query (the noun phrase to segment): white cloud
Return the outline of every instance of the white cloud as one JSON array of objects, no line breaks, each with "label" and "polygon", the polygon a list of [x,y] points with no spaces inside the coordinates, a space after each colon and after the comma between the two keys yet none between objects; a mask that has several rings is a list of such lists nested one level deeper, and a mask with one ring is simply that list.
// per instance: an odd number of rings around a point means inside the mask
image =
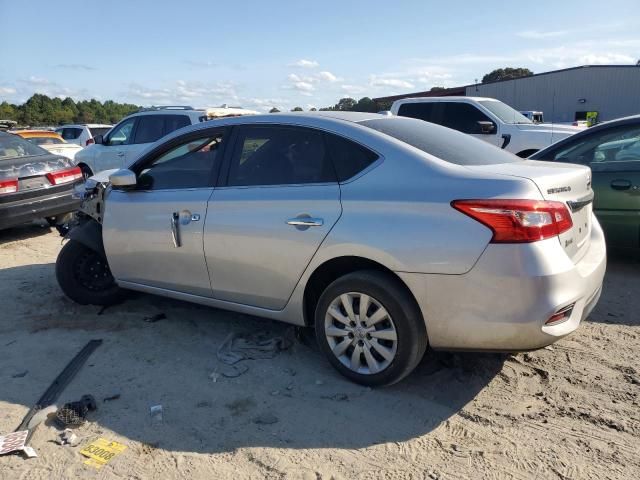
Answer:
[{"label": "white cloud", "polygon": [[383,78],[373,75],[372,75],[369,82],[371,86],[393,87],[398,88],[414,88],[414,84],[408,81],[397,78]]},{"label": "white cloud", "polygon": [[553,38],[567,35],[570,32],[565,30],[555,31],[546,31],[530,30],[519,32],[516,35],[522,38],[531,39],[541,40],[542,39]]},{"label": "white cloud", "polygon": [[356,95],[364,93],[366,90],[366,88],[362,86],[349,84],[344,84],[340,86],[340,87],[342,91],[350,95]]},{"label": "white cloud", "polygon": [[86,71],[92,71],[96,70],[96,68],[92,66],[84,64],[81,64],[71,63],[69,64],[58,64],[53,67],[56,68],[69,70]]},{"label": "white cloud", "polygon": [[12,87],[8,87],[0,86],[0,95],[12,95],[16,93],[17,91],[16,89]]},{"label": "white cloud", "polygon": [[324,80],[330,82],[335,82],[339,80],[335,75],[328,71],[322,71],[317,74],[319,79]]},{"label": "white cloud", "polygon": [[315,91],[315,87],[310,83],[302,81],[298,82],[294,82],[292,85],[292,88],[297,91],[304,95],[310,96],[311,92]]},{"label": "white cloud", "polygon": [[320,65],[317,61],[305,59],[301,59],[291,64],[288,65],[294,67],[307,68],[316,68]]},{"label": "white cloud", "polygon": [[34,76],[31,76],[27,79],[22,81],[31,85],[49,85],[51,82],[47,79],[40,77]]}]

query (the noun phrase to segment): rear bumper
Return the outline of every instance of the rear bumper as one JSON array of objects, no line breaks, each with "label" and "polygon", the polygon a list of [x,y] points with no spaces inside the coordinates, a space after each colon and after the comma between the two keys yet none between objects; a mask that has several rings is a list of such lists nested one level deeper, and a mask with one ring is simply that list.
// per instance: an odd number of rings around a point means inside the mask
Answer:
[{"label": "rear bumper", "polygon": [[0,204],[0,229],[4,229],[34,220],[40,218],[51,217],[71,212],[77,210],[80,205],[80,200],[72,198],[72,189],[66,191],[18,201]]},{"label": "rear bumper", "polygon": [[[556,238],[528,244],[490,244],[471,271],[462,275],[438,275],[398,273],[413,292],[423,313],[431,347],[438,349],[513,351],[537,349],[550,344],[575,330],[596,305],[600,295],[606,267],[606,248],[603,232],[597,221],[593,218],[590,247],[580,261],[575,264],[571,261]],[[551,327],[544,322],[560,309],[575,303],[570,318]]]}]

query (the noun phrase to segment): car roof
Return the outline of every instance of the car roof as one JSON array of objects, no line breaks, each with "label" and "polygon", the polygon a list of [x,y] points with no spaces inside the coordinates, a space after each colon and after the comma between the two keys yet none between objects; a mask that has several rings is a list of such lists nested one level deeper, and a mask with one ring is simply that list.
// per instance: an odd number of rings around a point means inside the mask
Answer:
[{"label": "car roof", "polygon": [[485,97],[463,96],[435,96],[433,97],[413,97],[396,100],[394,103],[413,103],[430,102],[453,101],[491,101],[500,102],[500,100],[493,98]]},{"label": "car roof", "polygon": [[93,128],[110,128],[114,126],[110,124],[98,124],[88,123],[86,124],[67,124],[56,127],[57,129],[64,128],[80,128],[84,127]]}]

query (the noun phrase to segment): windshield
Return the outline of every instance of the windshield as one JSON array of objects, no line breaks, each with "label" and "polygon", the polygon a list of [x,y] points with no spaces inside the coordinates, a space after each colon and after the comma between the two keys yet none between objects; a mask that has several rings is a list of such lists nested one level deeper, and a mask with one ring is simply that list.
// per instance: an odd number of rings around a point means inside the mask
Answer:
[{"label": "windshield", "polygon": [[62,139],[53,137],[30,137],[26,139],[26,140],[34,144],[39,145],[48,145],[61,144],[65,143]]},{"label": "windshield", "polygon": [[48,154],[47,151],[32,143],[13,134],[0,134],[0,160],[11,158],[31,156],[42,155]]},{"label": "windshield", "polygon": [[470,135],[464,134],[455,130],[431,123],[406,117],[380,117],[382,118],[362,121],[360,124],[383,133],[450,163],[461,165],[487,165],[517,162],[523,160],[518,157]]},{"label": "windshield", "polygon": [[506,124],[532,124],[532,121],[511,107],[499,101],[490,101],[479,101],[479,103],[490,111]]}]

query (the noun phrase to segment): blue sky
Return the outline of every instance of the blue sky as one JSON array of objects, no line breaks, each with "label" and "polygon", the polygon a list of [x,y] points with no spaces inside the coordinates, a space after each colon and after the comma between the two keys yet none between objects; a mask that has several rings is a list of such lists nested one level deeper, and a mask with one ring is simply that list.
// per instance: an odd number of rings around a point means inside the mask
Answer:
[{"label": "blue sky", "polygon": [[273,1],[197,1],[135,0],[86,1],[73,3],[35,0],[0,0],[0,101],[23,102],[35,92],[61,97],[110,99],[143,105],[160,104],[189,104],[195,106],[213,106],[225,103],[258,109],[329,106],[343,96],[373,97],[424,90],[434,86],[453,86],[471,83],[496,67],[522,66],[538,72],[584,64],[635,63],[640,57],[640,12],[637,1],[562,1],[528,0],[513,2],[485,0],[447,2],[370,0]]}]

